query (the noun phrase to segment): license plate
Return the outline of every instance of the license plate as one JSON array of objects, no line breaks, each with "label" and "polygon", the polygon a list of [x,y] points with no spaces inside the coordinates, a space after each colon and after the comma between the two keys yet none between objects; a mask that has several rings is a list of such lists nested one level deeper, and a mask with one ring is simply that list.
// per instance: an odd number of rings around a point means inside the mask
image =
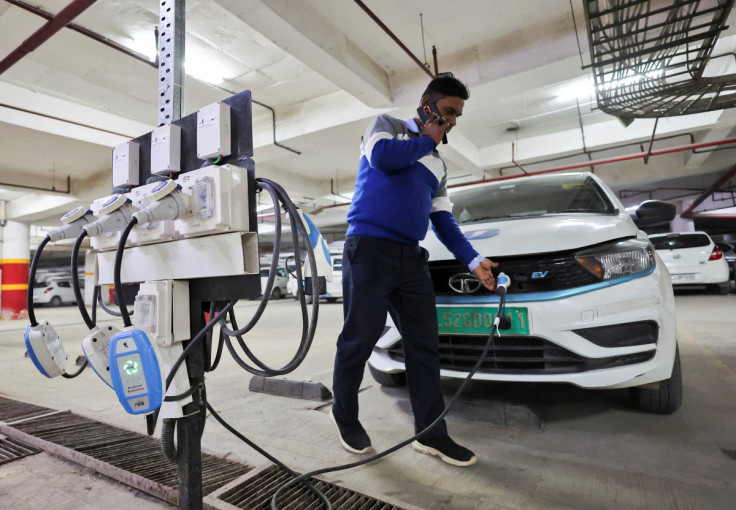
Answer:
[{"label": "license plate", "polygon": [[692,274],[673,274],[671,275],[672,281],[693,281],[696,277]]},{"label": "license plate", "polygon": [[[498,307],[456,306],[449,307],[443,306],[437,306],[437,317],[439,333],[452,334],[490,334],[494,318],[498,311]],[[508,330],[502,330],[500,334],[529,335],[528,309],[523,307],[506,307],[505,312],[511,319],[512,327]]]}]

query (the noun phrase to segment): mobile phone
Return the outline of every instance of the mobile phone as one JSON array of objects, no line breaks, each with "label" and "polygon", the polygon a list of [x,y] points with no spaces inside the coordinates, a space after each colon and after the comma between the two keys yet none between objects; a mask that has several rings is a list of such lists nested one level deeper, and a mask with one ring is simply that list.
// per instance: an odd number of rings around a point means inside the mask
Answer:
[{"label": "mobile phone", "polygon": [[[418,108],[417,111],[422,125],[426,124],[429,119],[434,115],[438,116],[438,121],[439,125],[445,124],[446,120],[440,113],[435,102],[430,100],[428,103]],[[447,137],[446,132],[443,136],[442,144],[447,144]]]},{"label": "mobile phone", "polygon": [[430,100],[428,103],[418,108],[417,111],[422,124],[426,124],[427,121],[431,118],[433,114],[437,116],[439,120],[439,125],[445,124],[446,120],[440,113],[435,102]]}]

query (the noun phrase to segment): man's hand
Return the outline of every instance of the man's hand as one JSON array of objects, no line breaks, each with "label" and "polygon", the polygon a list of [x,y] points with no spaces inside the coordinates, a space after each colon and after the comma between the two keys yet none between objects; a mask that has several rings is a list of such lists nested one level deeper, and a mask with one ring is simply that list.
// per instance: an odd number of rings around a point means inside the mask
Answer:
[{"label": "man's hand", "polygon": [[441,125],[439,124],[439,120],[436,114],[433,114],[424,125],[420,127],[420,134],[430,136],[434,140],[436,145],[439,145],[442,141],[445,134],[451,126],[449,122],[446,122]]},{"label": "man's hand", "polygon": [[498,267],[498,263],[492,261],[486,258],[479,264],[480,265],[471,272],[476,276],[483,286],[492,291],[495,290],[496,283],[495,278],[492,272],[492,268]]}]

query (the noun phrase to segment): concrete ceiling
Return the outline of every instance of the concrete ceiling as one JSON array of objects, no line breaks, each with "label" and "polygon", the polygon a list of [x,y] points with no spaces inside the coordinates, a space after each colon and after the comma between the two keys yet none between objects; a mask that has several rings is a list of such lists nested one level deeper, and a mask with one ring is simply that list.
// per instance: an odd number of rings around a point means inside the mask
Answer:
[{"label": "concrete ceiling", "polygon": [[[403,118],[412,116],[429,77],[353,0],[188,0],[186,7],[186,45],[185,114],[244,89],[252,90],[253,99],[275,109],[277,141],[301,154],[274,145],[271,111],[253,105],[256,173],[282,183],[294,200],[309,209],[345,202],[354,184],[361,136],[371,117],[384,112]],[[596,108],[591,71],[580,66],[589,62],[582,2],[573,2],[581,55],[568,0],[460,0],[452,2],[432,0],[364,0],[366,4],[416,56],[432,65],[432,45],[437,49],[440,71],[453,71],[472,91],[463,116],[444,150],[452,185],[515,172],[512,156],[530,172],[589,160],[583,149],[594,159],[637,153],[647,147],[655,121],[639,119],[627,127]],[[7,201],[7,218],[39,224],[56,224],[64,211],[109,193],[111,147],[152,130],[157,124],[157,68],[65,28],[0,76],[0,171],[0,200]],[[640,160],[596,167],[595,171],[616,190],[653,190],[686,176],[688,187],[705,189],[733,164],[733,150],[702,153],[682,152],[651,158],[646,165]],[[99,0],[73,22],[136,52],[155,59],[154,31],[159,19],[159,2],[148,0]],[[735,113],[729,110],[659,120],[656,135],[666,137],[655,149],[734,137]],[[46,22],[43,18],[0,0],[0,60]],[[343,223],[347,207],[334,207],[317,215],[324,226]],[[715,55],[736,51],[736,30],[730,29],[721,36]],[[68,0],[35,0],[33,4],[54,15],[64,8]],[[721,73],[734,72],[734,59],[721,59]],[[650,197],[637,195],[626,200],[637,202]]]}]

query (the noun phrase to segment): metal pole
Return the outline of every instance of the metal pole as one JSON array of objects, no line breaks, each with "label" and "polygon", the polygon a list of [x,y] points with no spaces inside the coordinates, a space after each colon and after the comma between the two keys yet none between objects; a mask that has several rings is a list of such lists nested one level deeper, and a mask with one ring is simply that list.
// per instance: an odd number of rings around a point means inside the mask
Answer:
[{"label": "metal pole", "polygon": [[158,123],[159,127],[182,118],[183,104],[184,69],[185,51],[185,0],[162,0],[160,10],[160,19],[158,43],[159,58]]},{"label": "metal pole", "polygon": [[[185,56],[185,0],[162,0],[160,6],[160,18],[158,42],[159,61],[158,126],[169,124],[182,118],[183,108],[184,64]],[[184,417],[177,420],[177,444],[179,491],[179,508],[183,510],[202,510],[203,504],[201,454],[201,437],[204,427],[205,408],[203,403],[204,387],[193,395],[193,402],[183,407]],[[197,349],[190,354],[186,360],[190,384],[196,384],[204,378],[204,349]],[[204,326],[201,322],[201,303],[190,300],[190,339]]]}]

